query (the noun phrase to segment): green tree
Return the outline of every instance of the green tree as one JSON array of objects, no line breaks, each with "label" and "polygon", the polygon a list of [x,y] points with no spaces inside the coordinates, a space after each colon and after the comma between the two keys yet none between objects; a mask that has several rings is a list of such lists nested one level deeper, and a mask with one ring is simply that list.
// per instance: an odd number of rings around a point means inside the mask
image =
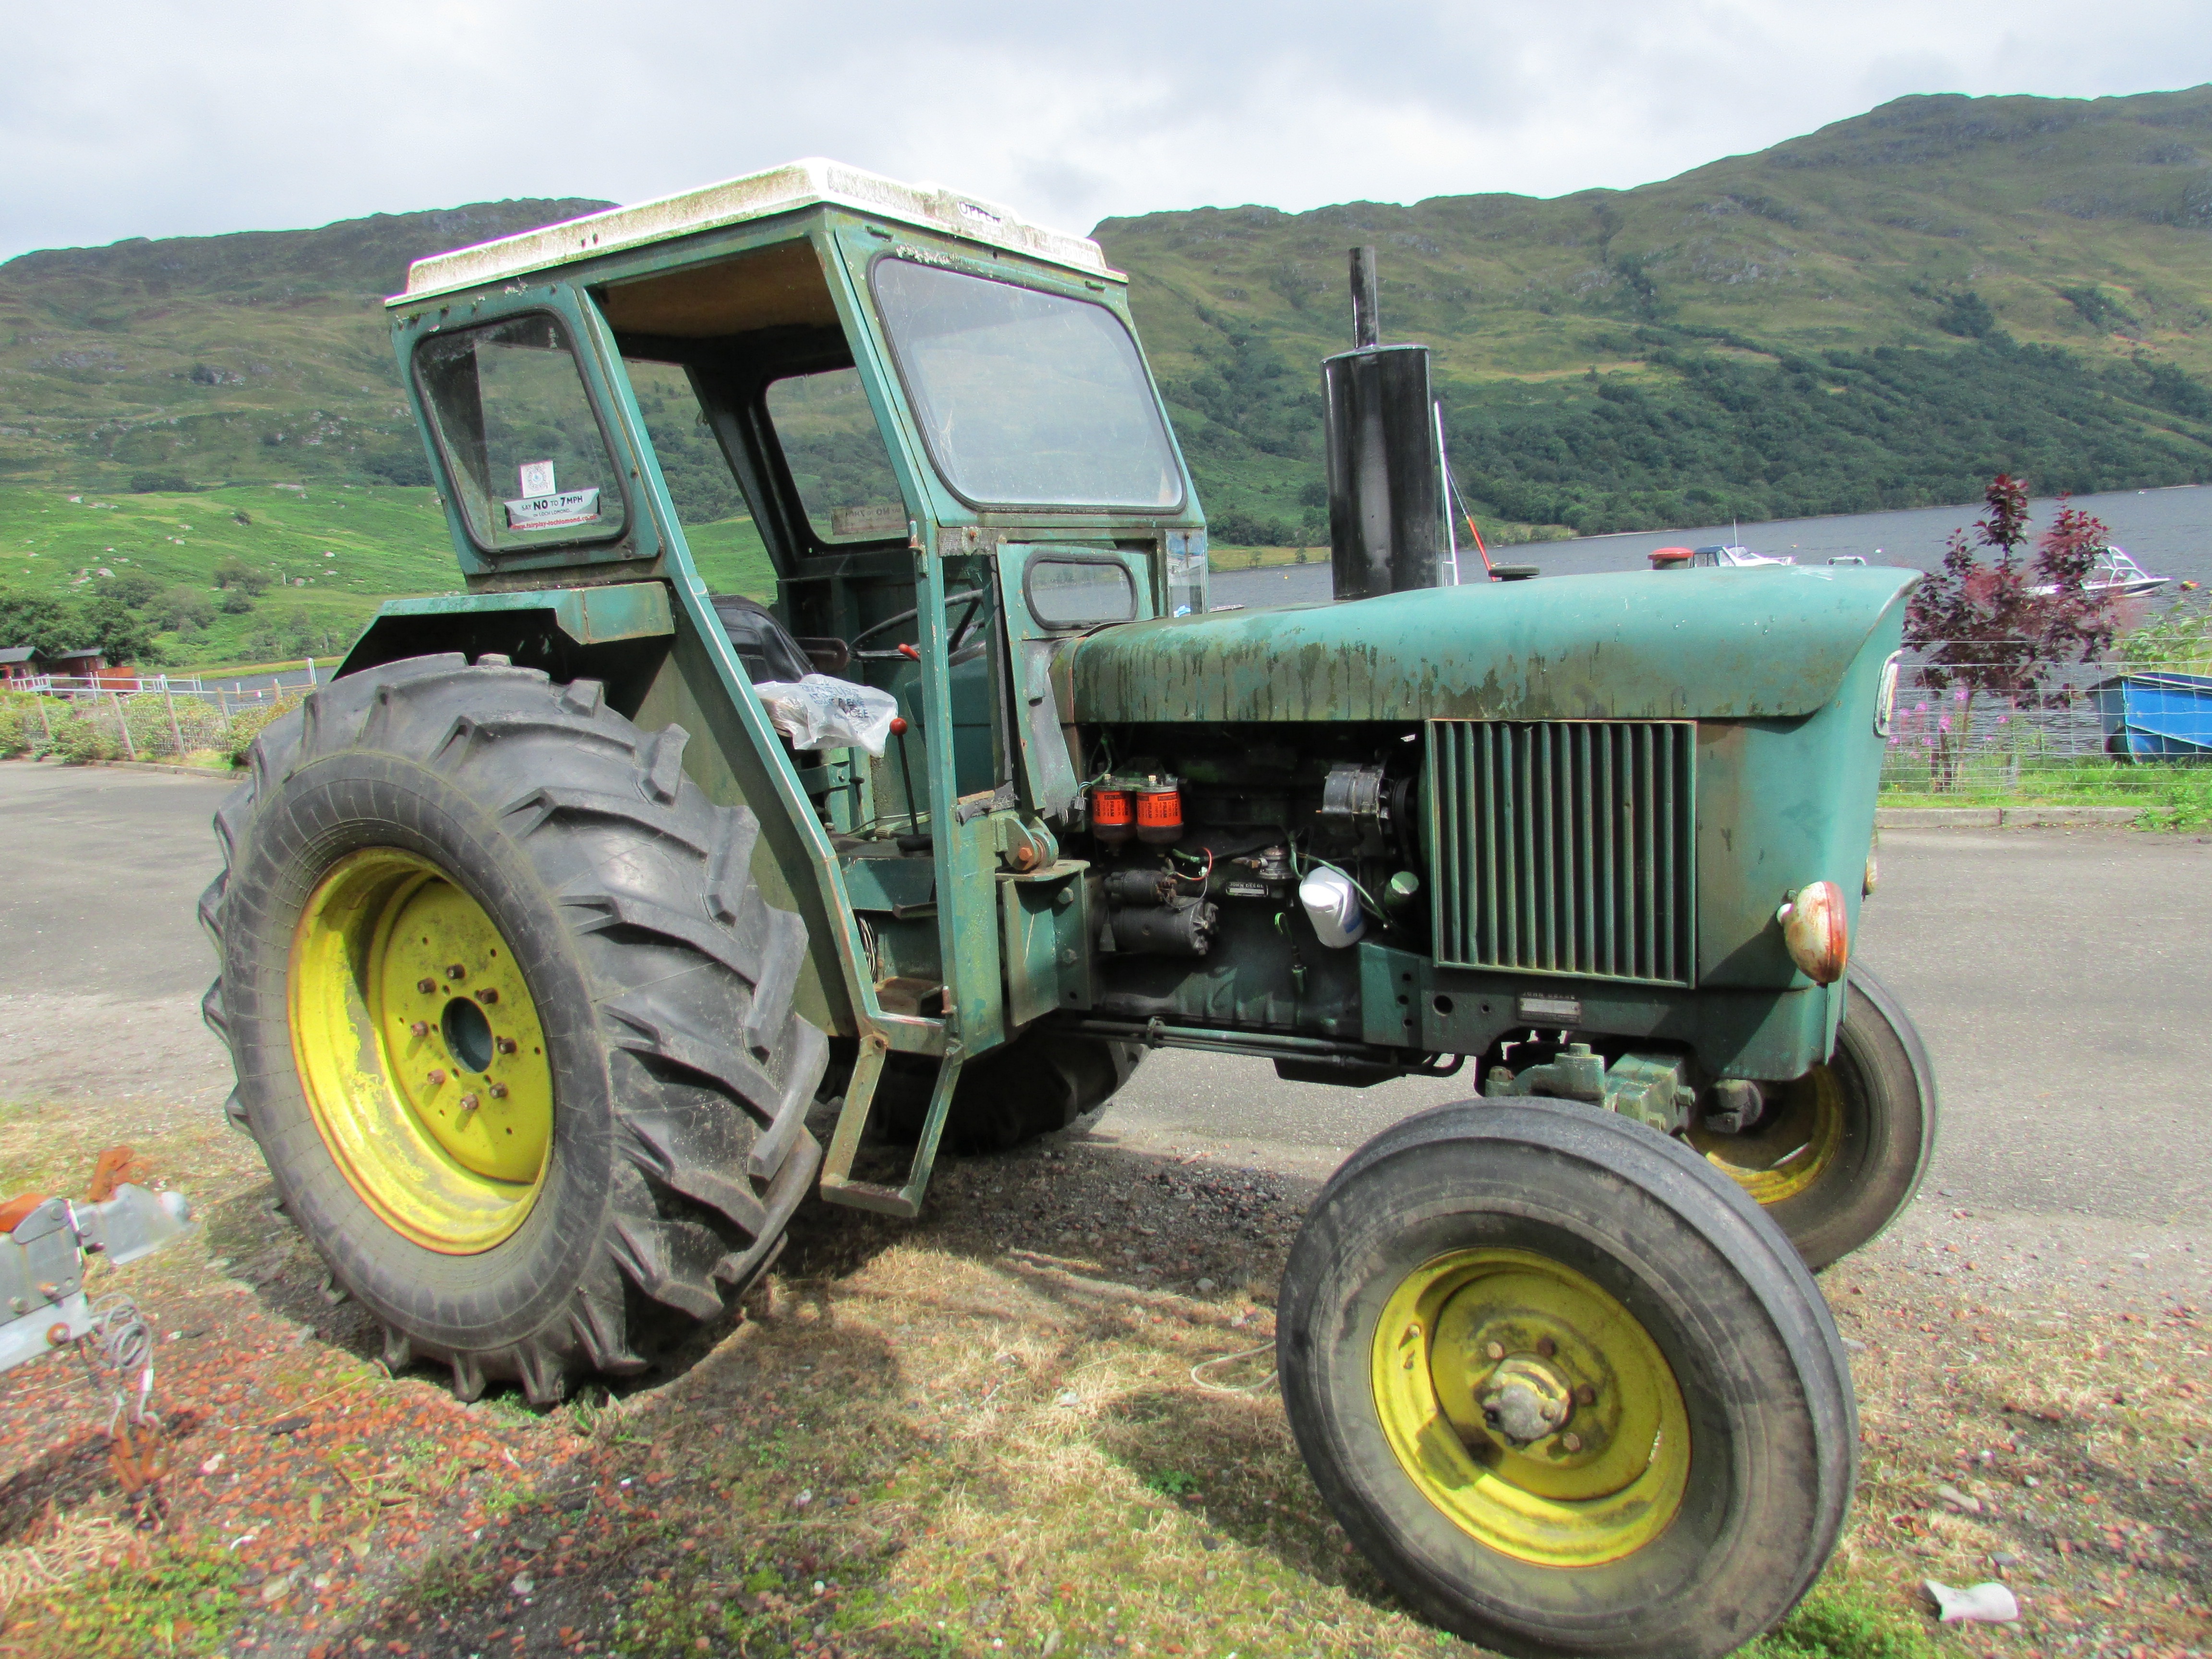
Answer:
[{"label": "green tree", "polygon": [[217,611],[215,603],[204,591],[181,585],[168,589],[150,609],[150,614],[160,626],[173,632],[208,627],[214,620]]},{"label": "green tree", "polygon": [[272,578],[267,572],[247,565],[235,556],[229,556],[219,562],[212,573],[212,580],[218,589],[241,592],[247,595],[258,595],[271,585]]},{"label": "green tree", "polygon": [[77,648],[88,642],[82,614],[75,605],[52,594],[0,590],[0,640],[10,647],[28,646],[43,656]]},{"label": "green tree", "polygon": [[157,655],[153,644],[154,628],[151,623],[114,598],[104,595],[94,599],[82,611],[82,626],[88,644],[96,644],[111,664],[118,665],[155,660]]},{"label": "green tree", "polygon": [[114,599],[131,610],[142,610],[153,602],[161,592],[161,585],[155,578],[141,571],[130,571],[105,580],[98,590],[101,597]]}]

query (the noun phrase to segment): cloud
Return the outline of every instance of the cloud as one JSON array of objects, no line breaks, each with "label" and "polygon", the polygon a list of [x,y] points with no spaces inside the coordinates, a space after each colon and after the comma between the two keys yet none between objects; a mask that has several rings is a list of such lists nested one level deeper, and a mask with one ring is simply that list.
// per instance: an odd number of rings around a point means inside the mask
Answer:
[{"label": "cloud", "polygon": [[1118,9],[834,0],[811,7],[652,0],[612,8],[572,0],[231,1],[219,7],[118,0],[103,7],[20,8],[10,28],[15,79],[0,113],[0,251],[286,225],[520,195],[595,195],[634,201],[811,153],[957,185],[1066,227],[1158,208],[1261,202],[1286,208],[1494,190],[1552,195],[1593,185],[1627,186],[1776,142],[1908,92],[2105,95],[2212,80],[2212,39],[2193,0],[2119,0],[2086,30],[2075,0],[1875,0],[1818,9],[1780,0],[1522,0],[1242,3],[1135,0]]}]

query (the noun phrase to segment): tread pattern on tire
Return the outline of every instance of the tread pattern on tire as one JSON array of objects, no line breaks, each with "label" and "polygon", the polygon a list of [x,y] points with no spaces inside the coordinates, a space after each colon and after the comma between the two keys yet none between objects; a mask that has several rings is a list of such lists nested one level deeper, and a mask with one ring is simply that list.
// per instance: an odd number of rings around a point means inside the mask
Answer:
[{"label": "tread pattern on tire", "polygon": [[[1597,1192],[1610,1185],[1622,1202],[1604,1224],[1625,1227],[1613,1254],[1630,1261],[1643,1225],[1629,1218],[1645,1206],[1673,1212],[1708,1261],[1722,1261],[1756,1296],[1763,1327],[1757,1344],[1807,1383],[1810,1510],[1803,1532],[1753,1574],[1778,1617],[1803,1595],[1836,1547],[1856,1481],[1858,1418],[1846,1357],[1826,1303],[1794,1249],[1739,1187],[1681,1145],[1635,1123],[1583,1105],[1540,1097],[1482,1100],[1432,1108],[1385,1129],[1353,1153],[1322,1188],[1286,1267],[1279,1299],[1277,1354],[1291,1430],[1332,1510],[1397,1591],[1425,1616],[1486,1645],[1511,1653],[1706,1656],[1729,1650],[1758,1632],[1741,1608],[1687,1595],[1645,1605],[1640,1621],[1569,1620],[1574,1628],[1540,1628],[1509,1612],[1495,1585],[1475,1586],[1487,1603],[1479,1609],[1395,1547],[1399,1538],[1346,1469],[1340,1425],[1316,1407],[1331,1389],[1319,1356],[1343,1334],[1321,1286],[1361,1251],[1340,1233],[1339,1197],[1371,1176],[1433,1165],[1435,1151],[1448,1146],[1479,1158],[1485,1142],[1499,1150],[1486,1161],[1498,1170],[1516,1157],[1581,1167]],[[1778,1545],[1741,1528],[1732,1535],[1734,1559]],[[1518,1212],[1523,1200],[1512,1194],[1496,1194],[1502,1212]]]},{"label": "tread pattern on tire", "polygon": [[198,906],[223,968],[202,1005],[207,1024],[231,1051],[240,1079],[225,1113],[270,1152],[255,1111],[259,1091],[235,1026],[247,1000],[265,1025],[282,985],[238,988],[248,953],[237,947],[240,921],[284,925],[303,896],[241,887],[263,821],[288,782],[349,751],[404,763],[441,777],[481,811],[483,830],[520,852],[583,969],[605,1061],[618,1150],[592,1263],[557,1313],[518,1340],[483,1352],[441,1342],[405,1328],[315,1239],[333,1273],[385,1322],[386,1362],[441,1361],[451,1366],[456,1394],[472,1399],[492,1380],[515,1379],[537,1403],[557,1400],[575,1372],[633,1373],[648,1364],[639,1349],[724,1310],[771,1261],[822,1156],[804,1121],[830,1058],[827,1036],[793,1010],[806,940],[802,920],[765,903],[748,874],[759,827],[749,810],[710,803],[682,771],[682,728],[647,735],[607,706],[597,682],[553,684],[538,671],[477,665],[453,655],[391,663],[322,688],[256,738],[247,781],[222,805],[215,823],[225,863]]}]

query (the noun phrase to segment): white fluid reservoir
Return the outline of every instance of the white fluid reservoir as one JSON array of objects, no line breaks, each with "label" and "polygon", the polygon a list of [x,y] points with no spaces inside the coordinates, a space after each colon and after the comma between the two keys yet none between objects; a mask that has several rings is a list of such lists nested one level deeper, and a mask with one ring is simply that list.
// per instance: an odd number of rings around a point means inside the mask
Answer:
[{"label": "white fluid reservoir", "polygon": [[1357,890],[1350,878],[1336,870],[1316,866],[1304,877],[1299,886],[1299,899],[1322,945],[1340,949],[1354,944],[1365,930]]}]

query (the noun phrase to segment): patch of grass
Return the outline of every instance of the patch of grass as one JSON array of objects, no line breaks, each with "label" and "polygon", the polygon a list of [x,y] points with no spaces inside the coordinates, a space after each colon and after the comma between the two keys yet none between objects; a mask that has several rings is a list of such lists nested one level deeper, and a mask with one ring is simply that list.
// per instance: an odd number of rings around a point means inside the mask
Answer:
[{"label": "patch of grass", "polygon": [[2013,767],[2004,757],[1973,757],[1960,767],[1952,789],[1930,789],[1925,775],[1917,769],[1884,779],[1880,804],[1897,807],[1979,807],[2027,805],[2112,805],[2160,809],[2168,818],[2203,814],[2212,783],[2212,767],[2181,763],[2120,763],[2100,757],[2052,760]]},{"label": "patch of grass", "polygon": [[53,1594],[26,1595],[11,1608],[0,1634],[9,1651],[25,1659],[141,1659],[152,1655],[188,1656],[213,1651],[238,1606],[240,1569],[229,1554],[211,1541],[179,1539],[156,1548],[149,1562],[108,1568]]},{"label": "patch of grass", "polygon": [[[277,658],[295,667],[310,654],[326,660],[343,652],[386,599],[459,591],[462,579],[436,493],[426,488],[315,483],[307,485],[239,484],[195,492],[142,495],[22,485],[0,486],[0,583],[18,590],[86,598],[124,576],[141,573],[167,590],[184,586],[222,599],[213,585],[217,566],[243,567],[264,584],[243,612],[216,612],[204,629],[156,635],[156,643],[172,664],[229,667]],[[752,520],[740,517],[686,527],[696,565],[712,589],[772,599],[775,579]]]},{"label": "patch of grass", "polygon": [[1937,1659],[1942,1650],[1929,1636],[1926,1622],[1877,1600],[1863,1588],[1832,1578],[1817,1586],[1781,1625],[1740,1650],[1742,1659]]},{"label": "patch of grass", "polygon": [[2141,829],[2184,830],[2212,828],[2212,767],[2197,767],[2165,782],[2155,804],[2148,807],[2137,823]]}]

